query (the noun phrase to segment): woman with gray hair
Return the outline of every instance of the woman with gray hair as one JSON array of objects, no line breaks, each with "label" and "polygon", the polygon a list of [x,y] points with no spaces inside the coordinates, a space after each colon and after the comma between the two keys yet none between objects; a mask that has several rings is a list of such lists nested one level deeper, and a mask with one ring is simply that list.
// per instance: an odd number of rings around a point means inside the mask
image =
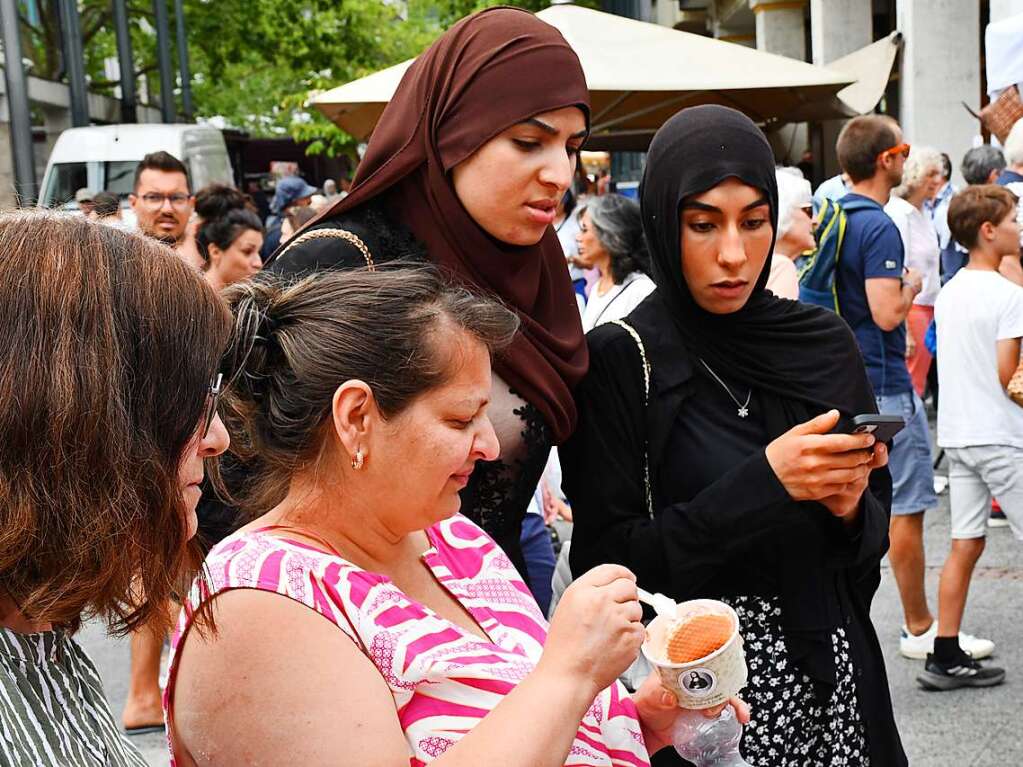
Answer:
[{"label": "woman with gray hair", "polygon": [[767,289],[778,297],[799,300],[799,285],[795,261],[800,255],[816,246],[813,231],[812,200],[810,184],[796,168],[776,168],[779,198],[778,207],[778,231],[776,244],[771,260]]},{"label": "woman with gray hair", "polygon": [[916,298],[907,318],[907,363],[914,388],[919,395],[923,396],[932,357],[924,342],[924,335],[933,318],[935,300],[940,288],[939,264],[940,254],[938,235],[930,218],[924,210],[924,203],[934,198],[943,184],[941,154],[931,147],[913,147],[905,163],[902,182],[894,191],[885,209],[899,230],[904,247],[906,267],[917,271],[923,275],[923,288]]},{"label": "woman with gray hair", "polygon": [[644,238],[639,204],[631,199],[614,193],[595,197],[579,215],[580,230],[577,236],[578,251],[574,259],[575,264],[585,269],[596,268],[600,276],[592,290],[582,317],[583,329],[587,332],[598,325],[625,317],[656,288],[647,273],[649,269],[649,257]]}]

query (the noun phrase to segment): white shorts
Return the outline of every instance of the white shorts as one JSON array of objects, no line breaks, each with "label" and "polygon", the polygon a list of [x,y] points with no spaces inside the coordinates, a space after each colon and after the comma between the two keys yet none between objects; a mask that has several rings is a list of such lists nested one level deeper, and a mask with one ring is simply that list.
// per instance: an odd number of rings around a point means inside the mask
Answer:
[{"label": "white shorts", "polygon": [[1016,538],[1023,541],[1023,449],[1004,445],[983,445],[960,448],[947,448],[945,452],[949,462],[949,481],[951,516],[951,538],[956,539],[970,539],[986,537],[987,523],[990,514],[992,496],[997,499]]}]

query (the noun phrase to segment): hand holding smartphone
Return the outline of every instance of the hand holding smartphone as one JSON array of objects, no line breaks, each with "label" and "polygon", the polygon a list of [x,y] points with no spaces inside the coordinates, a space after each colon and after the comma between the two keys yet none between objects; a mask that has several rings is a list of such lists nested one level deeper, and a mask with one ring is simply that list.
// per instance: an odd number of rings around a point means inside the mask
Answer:
[{"label": "hand holding smartphone", "polygon": [[836,427],[835,433],[861,434],[866,433],[872,434],[878,442],[889,443],[905,425],[903,416],[879,414],[861,414],[854,417],[849,421]]}]

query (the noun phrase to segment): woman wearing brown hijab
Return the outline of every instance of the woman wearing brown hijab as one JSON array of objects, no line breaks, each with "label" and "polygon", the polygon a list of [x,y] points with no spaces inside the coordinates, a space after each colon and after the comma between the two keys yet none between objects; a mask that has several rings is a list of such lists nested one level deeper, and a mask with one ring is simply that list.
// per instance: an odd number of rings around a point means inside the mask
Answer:
[{"label": "woman wearing brown hijab", "polygon": [[498,460],[479,464],[462,495],[462,512],[490,533],[524,573],[519,541],[522,520],[553,444],[563,442],[575,428],[576,412],[571,390],[587,369],[587,351],[562,251],[551,224],[559,200],[571,182],[579,149],[589,129],[588,92],[579,60],[558,31],[523,10],[496,7],[473,15],[454,26],[413,63],[378,123],[349,195],[315,220],[275,254],[266,267],[281,274],[302,274],[324,269],[380,266],[395,259],[427,260],[441,266],[453,280],[499,298],[519,315],[521,328],[510,347],[495,362],[494,388],[488,411],[502,445]]}]

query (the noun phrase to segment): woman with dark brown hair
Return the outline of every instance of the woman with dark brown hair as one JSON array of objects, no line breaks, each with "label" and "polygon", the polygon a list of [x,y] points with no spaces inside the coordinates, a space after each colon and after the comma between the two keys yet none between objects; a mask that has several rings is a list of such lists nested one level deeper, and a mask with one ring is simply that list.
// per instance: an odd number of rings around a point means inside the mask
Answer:
[{"label": "woman with dark brown hair", "polygon": [[[519,541],[522,521],[553,444],[563,442],[575,428],[576,410],[571,390],[586,371],[587,353],[564,256],[553,226],[559,202],[572,181],[578,154],[589,127],[589,95],[579,59],[558,31],[524,10],[494,7],[464,19],[441,36],[409,69],[376,127],[350,194],[303,230],[268,261],[268,268],[282,274],[302,274],[321,269],[345,269],[405,256],[440,265],[455,282],[500,298],[520,318],[520,328],[508,348],[496,359],[492,415],[501,446],[500,455],[482,464],[461,494],[464,513],[484,528],[525,573]],[[350,236],[355,233],[367,247],[356,248]]]},{"label": "woman with dark brown hair", "polygon": [[94,666],[72,637],[84,618],[101,616],[117,634],[169,622],[164,607],[196,559],[190,548],[204,460],[227,449],[227,434],[215,411],[220,381],[214,379],[231,328],[225,305],[195,271],[165,247],[144,238],[72,217],[35,212],[0,215],[0,400],[0,570],[0,764],[145,765],[118,731]]}]

